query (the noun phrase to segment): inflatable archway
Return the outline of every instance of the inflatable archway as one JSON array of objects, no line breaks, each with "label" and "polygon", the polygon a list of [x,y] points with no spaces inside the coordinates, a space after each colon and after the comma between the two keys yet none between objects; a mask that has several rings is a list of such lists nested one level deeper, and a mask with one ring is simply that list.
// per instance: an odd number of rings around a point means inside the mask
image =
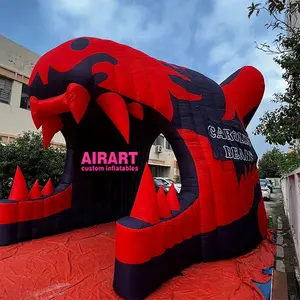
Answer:
[{"label": "inflatable archway", "polygon": [[[246,253],[258,245],[266,235],[268,222],[262,198],[256,164],[257,156],[245,130],[261,101],[264,91],[264,79],[259,71],[249,65],[240,69],[219,85],[196,71],[157,60],[133,48],[112,41],[83,37],[67,42],[50,51],[40,58],[33,71],[29,83],[31,95],[30,101],[32,117],[37,128],[41,127],[46,148],[56,132],[61,131],[66,140],[67,152],[64,175],[59,186],[54,189],[49,181],[41,192],[37,182],[29,193],[21,169],[17,170],[9,199],[0,201],[0,244],[5,245],[83,227],[117,220],[116,227],[116,252],[114,280],[114,289],[119,295],[128,299],[142,299],[161,284],[191,264],[230,258]],[[181,193],[177,195],[173,186],[166,195],[160,190],[156,193],[152,176],[147,162],[151,145],[159,133],[163,133],[170,143],[178,161],[182,183]]]}]

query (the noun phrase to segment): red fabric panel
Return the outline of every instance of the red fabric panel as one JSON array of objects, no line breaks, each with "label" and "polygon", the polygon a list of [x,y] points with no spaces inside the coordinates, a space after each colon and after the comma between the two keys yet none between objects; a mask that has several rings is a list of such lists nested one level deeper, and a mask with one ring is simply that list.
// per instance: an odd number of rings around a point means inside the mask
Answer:
[{"label": "red fabric panel", "polygon": [[[240,184],[238,184],[234,168],[232,162],[222,162],[215,159],[209,142],[207,138],[198,135],[192,130],[181,129],[177,132],[184,138],[195,163],[199,186],[201,191],[199,197],[189,209],[195,209],[197,206],[197,217],[191,218],[189,222],[194,222],[193,230],[195,229],[194,234],[204,233],[213,230],[217,227],[229,224],[241,218],[248,213],[253,203],[254,195],[254,188],[258,181],[257,168],[255,167],[246,176],[242,176],[240,180]],[[187,210],[182,214],[187,214]],[[266,225],[264,231],[268,228]],[[265,222],[260,225],[264,226]],[[215,199],[218,199],[217,204]]]},{"label": "red fabric panel", "polygon": [[18,213],[18,222],[29,221],[27,220],[32,220],[34,211],[33,210],[33,201],[21,201],[23,202],[19,202]]},{"label": "red fabric panel", "polygon": [[155,257],[160,255],[164,253],[166,248],[166,242],[168,238],[167,235],[168,234],[167,227],[167,222],[162,222],[154,226],[153,227],[153,251],[152,256]]},{"label": "red fabric panel", "polygon": [[132,209],[130,215],[132,217],[141,220],[150,224],[155,224],[160,221],[159,208],[157,200],[156,190],[155,187],[151,171],[147,163],[146,163],[140,183]]},{"label": "red fabric panel", "polygon": [[72,185],[71,185],[65,190],[64,205],[64,209],[68,209],[71,208],[72,204]]},{"label": "red fabric panel", "polygon": [[4,203],[0,204],[0,224],[8,224],[39,219],[45,217],[61,212],[67,209],[71,208],[72,194],[72,186],[69,186],[68,188],[59,193],[54,196],[49,196],[43,200],[39,199],[31,201],[25,201],[13,203]]},{"label": "red fabric panel", "polygon": [[51,197],[47,197],[44,201],[44,217],[47,217],[52,215],[56,213],[55,210],[55,196],[49,196]]},{"label": "red fabric panel", "polygon": [[151,259],[153,255],[154,251],[153,236],[152,226],[144,229],[138,230],[131,229],[123,226],[117,223],[116,228],[116,258],[120,261],[127,264],[137,264],[145,262]]},{"label": "red fabric panel", "polygon": [[170,243],[168,248],[172,247],[177,244],[178,244],[183,241],[181,231],[181,225],[179,222],[180,218],[176,217],[167,222],[168,232],[170,234],[169,241]]},{"label": "red fabric panel", "polygon": [[224,92],[226,100],[226,112],[223,118],[224,120],[228,120],[233,118],[234,114],[234,109],[236,110],[241,121],[253,108],[259,105],[262,99],[264,92],[265,88],[264,79],[260,71],[253,67],[249,66],[244,66],[235,78],[231,82],[224,86],[222,88]]},{"label": "red fabric panel", "polygon": [[[254,166],[253,170],[246,175],[241,177],[239,185],[237,179],[232,163],[222,162],[214,159],[211,147],[207,138],[198,135],[192,131],[188,130],[179,130],[179,132],[185,140],[189,150],[196,164],[196,168],[201,192],[199,198],[187,209],[183,213],[168,221],[164,229],[166,233],[165,249],[172,247],[193,235],[208,232],[215,229],[218,226],[223,226],[241,218],[249,212],[252,206],[254,197],[254,189],[258,179],[257,174],[257,170]],[[143,195],[141,203],[145,204],[144,199],[149,199],[149,190],[148,187]],[[268,228],[266,223],[262,223],[261,233]],[[127,260],[133,259],[138,264],[138,259],[132,257],[134,252],[131,252],[131,258],[126,257]],[[151,211],[152,206],[147,209],[143,208],[141,212]],[[162,234],[158,228],[154,236]],[[216,204],[213,199],[219,199]],[[158,253],[163,250],[161,248],[156,252]],[[224,170],[228,173],[224,176]],[[168,196],[172,195],[169,191]],[[262,206],[261,211],[265,210]],[[160,228],[164,227],[161,224]]]},{"label": "red fabric panel", "polygon": [[33,219],[36,220],[34,219],[39,219],[44,217],[44,200],[35,200],[37,201],[33,201]]},{"label": "red fabric panel", "polygon": [[30,191],[29,195],[29,199],[38,199],[42,197],[41,191],[39,186],[39,182],[40,181],[36,180]]},{"label": "red fabric panel", "polygon": [[[114,291],[112,286],[113,280],[115,252],[115,223],[110,223],[82,229],[44,238],[5,247],[0,247],[0,298],[17,300],[32,299],[45,299],[70,300],[76,299],[95,300],[110,299],[121,300]],[[145,300],[182,300],[201,299],[222,300],[226,299],[243,300],[266,300],[251,280],[265,283],[271,278],[260,271],[274,264],[275,245],[270,240],[270,232],[267,237],[256,249],[236,259],[207,263],[195,264],[181,272],[185,276],[175,276],[146,298]]]},{"label": "red fabric panel", "polygon": [[99,96],[96,101],[113,123],[122,135],[127,143],[129,143],[129,117],[127,107],[123,98],[119,95],[115,93],[108,92]]},{"label": "red fabric panel", "polygon": [[177,194],[175,189],[174,184],[172,184],[167,194],[167,198],[168,204],[171,210],[176,211],[180,210],[180,205]]},{"label": "red fabric panel", "polygon": [[73,116],[77,123],[79,123],[84,115],[88,106],[88,104],[90,100],[90,96],[89,91],[84,88],[84,87],[80,85],[75,83],[71,83],[68,87],[67,91],[66,92],[66,96],[68,103],[69,108]]},{"label": "red fabric panel", "polygon": [[[190,80],[173,69],[165,65],[160,61],[153,58],[135,49],[121,44],[99,39],[89,38],[90,43],[86,48],[80,51],[75,51],[71,49],[71,44],[73,40],[62,44],[45,54],[37,63],[30,78],[29,85],[30,85],[38,72],[44,85],[48,83],[48,74],[50,66],[59,72],[66,72],[72,69],[76,65],[93,54],[106,53],[110,55],[118,61],[116,65],[106,62],[95,64],[92,68],[92,74],[103,72],[108,74],[108,78],[101,83],[100,86],[109,90],[130,98],[136,101],[149,106],[155,109],[163,115],[166,119],[171,120],[173,115],[173,107],[170,99],[169,92],[179,99],[200,100],[202,96],[189,93],[183,88],[172,81],[169,75],[175,75],[185,80]],[[167,99],[167,101],[161,101],[161,99]],[[67,55],[68,59],[64,59]]]},{"label": "red fabric panel", "polygon": [[14,178],[13,183],[10,194],[8,198],[10,200],[23,201],[28,199],[28,190],[26,182],[22,172],[19,166],[17,166],[16,172]]},{"label": "red fabric panel", "polygon": [[0,203],[0,224],[7,224],[14,223],[18,222],[18,202],[14,202],[16,203]]},{"label": "red fabric panel", "polygon": [[127,105],[129,113],[135,117],[140,120],[143,120],[144,116],[144,114],[143,107],[138,103],[131,103],[127,104]]},{"label": "red fabric panel", "polygon": [[[217,227],[229,224],[241,218],[248,213],[253,203],[254,195],[254,188],[258,181],[257,169],[254,166],[253,170],[244,176],[241,176],[240,183],[238,184],[236,175],[231,162],[222,162],[215,159],[208,138],[201,136],[190,130],[181,129],[177,131],[184,138],[195,163],[200,190],[199,199],[191,206],[199,205],[199,214],[195,228],[201,229],[197,233],[209,232]],[[224,177],[224,167],[227,174]],[[196,204],[198,200],[200,204]]]},{"label": "red fabric panel", "polygon": [[54,196],[54,202],[55,212],[60,212],[68,208],[70,208],[66,206],[68,196],[68,192],[66,191],[62,192],[64,193],[59,193]]},{"label": "red fabric panel", "polygon": [[171,223],[172,223],[174,219],[169,219],[171,220],[165,221],[166,223],[166,234],[165,249],[170,248],[172,248],[173,247],[175,243],[173,235],[173,227]]},{"label": "red fabric panel", "polygon": [[196,231],[196,223],[200,221],[198,220],[200,219],[196,218],[195,212],[197,211],[192,208],[186,210],[185,213],[181,214],[176,217],[177,221],[178,230],[180,231],[181,235],[181,240],[183,240],[190,239]]},{"label": "red fabric panel", "polygon": [[50,144],[54,135],[63,128],[63,125],[60,117],[56,116],[52,116],[52,117],[46,120],[42,125],[42,129],[43,141],[44,149],[48,149],[47,148]]},{"label": "red fabric panel", "polygon": [[169,218],[171,215],[171,213],[169,205],[166,198],[164,190],[162,186],[160,186],[158,191],[157,194],[157,198],[159,209],[160,218]]},{"label": "red fabric panel", "polygon": [[54,189],[51,179],[49,179],[44,187],[41,192],[43,196],[52,195],[54,193]]}]

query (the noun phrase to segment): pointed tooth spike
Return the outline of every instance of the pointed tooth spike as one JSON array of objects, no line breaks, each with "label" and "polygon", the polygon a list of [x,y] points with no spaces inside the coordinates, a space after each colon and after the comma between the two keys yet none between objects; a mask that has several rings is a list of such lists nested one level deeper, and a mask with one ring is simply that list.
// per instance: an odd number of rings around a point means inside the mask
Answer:
[{"label": "pointed tooth spike", "polygon": [[29,193],[29,199],[38,199],[42,197],[41,191],[39,186],[39,182],[40,181],[36,180]]},{"label": "pointed tooth spike", "polygon": [[54,189],[51,179],[49,179],[44,187],[41,192],[41,193],[43,196],[47,196],[50,195],[54,193]]},{"label": "pointed tooth spike", "polygon": [[38,107],[39,101],[36,97],[32,96],[30,98],[30,108],[32,119],[34,123],[36,128],[39,129],[41,127],[42,123],[42,119],[38,110]]},{"label": "pointed tooth spike", "polygon": [[171,217],[171,211],[164,191],[163,186],[160,186],[158,191],[157,194],[157,199],[159,208],[160,218],[167,218]]},{"label": "pointed tooth spike", "polygon": [[105,113],[111,120],[122,135],[124,138],[127,144],[129,144],[129,117],[127,107],[123,98],[119,95],[115,93],[109,92],[99,96],[96,101]]},{"label": "pointed tooth spike", "polygon": [[144,116],[144,111],[142,105],[138,103],[130,103],[127,105],[129,113],[135,117],[136,118],[140,120],[143,120]]},{"label": "pointed tooth spike", "polygon": [[69,106],[69,108],[76,122],[79,123],[83,117],[87,109],[90,99],[90,95],[88,91],[84,87],[80,85],[75,83],[71,83],[68,87],[68,88],[66,92],[67,101]]},{"label": "pointed tooth spike", "polygon": [[149,167],[148,163],[146,163],[143,173],[139,188],[132,208],[130,216],[143,221],[151,224],[155,224],[160,221],[159,210],[154,182],[151,171]]},{"label": "pointed tooth spike", "polygon": [[43,123],[42,128],[43,141],[44,145],[44,149],[46,149],[49,145],[54,135],[63,128],[63,125],[59,116],[53,116],[52,118]]},{"label": "pointed tooth spike", "polygon": [[180,210],[180,204],[177,195],[176,190],[174,186],[174,184],[172,184],[167,194],[167,199],[170,209],[174,211],[179,210]]},{"label": "pointed tooth spike", "polygon": [[13,183],[10,194],[8,198],[9,200],[13,200],[20,201],[28,200],[28,190],[26,182],[23,174],[19,166],[17,166],[17,167],[14,178]]}]

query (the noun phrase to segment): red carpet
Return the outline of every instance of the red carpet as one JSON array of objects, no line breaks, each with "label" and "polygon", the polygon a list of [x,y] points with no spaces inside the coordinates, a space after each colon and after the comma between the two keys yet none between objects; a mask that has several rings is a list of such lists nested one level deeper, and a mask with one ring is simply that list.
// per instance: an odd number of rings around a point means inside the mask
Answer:
[{"label": "red carpet", "polygon": [[[114,263],[115,229],[115,223],[109,223],[36,240],[0,248],[0,299],[18,300],[37,299],[64,299],[81,300],[120,299],[113,290],[112,285]],[[266,282],[271,278],[260,271],[273,265],[275,250],[275,246],[270,240],[270,235],[252,252],[236,259],[211,263],[205,263],[194,265],[182,272],[185,276],[177,276],[167,282],[146,299],[158,300],[177,299],[200,300],[204,299],[215,300],[248,300],[264,299],[262,294],[251,281]]]}]

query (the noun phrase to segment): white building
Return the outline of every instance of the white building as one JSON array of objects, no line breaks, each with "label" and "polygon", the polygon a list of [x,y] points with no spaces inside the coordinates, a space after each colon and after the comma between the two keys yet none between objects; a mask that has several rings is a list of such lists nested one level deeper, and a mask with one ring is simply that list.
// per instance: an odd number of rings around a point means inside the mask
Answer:
[{"label": "white building", "polygon": [[[13,42],[0,34],[0,136],[4,143],[11,141],[24,131],[36,131],[29,109],[28,85],[29,78],[33,68],[40,56],[27,49]],[[61,145],[64,144],[64,139],[61,133],[57,133],[53,139],[53,144]]]},{"label": "white building", "polygon": [[175,180],[179,179],[179,172],[176,158],[170,144],[161,133],[156,139],[151,148],[149,159],[149,165],[152,172],[153,176],[163,177],[167,177]]},{"label": "white building", "polygon": [[[37,131],[32,120],[29,106],[28,85],[29,78],[35,64],[40,56],[27,49],[0,35],[0,138],[2,138],[2,142],[7,143],[13,140],[24,131]],[[154,176],[168,177],[172,179],[179,177],[176,159],[170,145],[167,141],[164,136],[160,135],[156,139],[154,144],[151,148],[149,159],[149,164]],[[65,142],[64,138],[60,132],[53,137],[52,145],[57,145],[64,146]]]}]

